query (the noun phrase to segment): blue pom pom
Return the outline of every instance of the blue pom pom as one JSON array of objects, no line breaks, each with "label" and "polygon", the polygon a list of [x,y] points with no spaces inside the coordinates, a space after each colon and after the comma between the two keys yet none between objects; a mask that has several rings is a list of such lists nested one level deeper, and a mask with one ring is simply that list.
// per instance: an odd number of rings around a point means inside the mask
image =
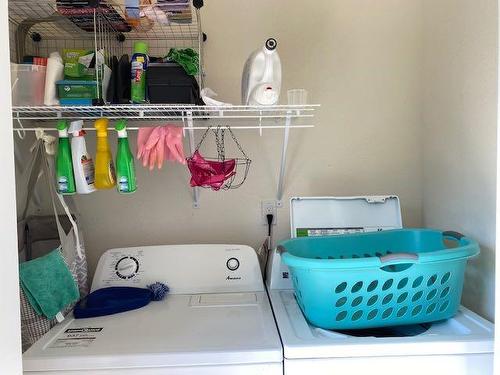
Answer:
[{"label": "blue pom pom", "polygon": [[147,287],[152,293],[152,300],[155,301],[159,301],[163,299],[169,291],[169,287],[165,284],[158,282],[156,282],[152,284],[147,286]]}]

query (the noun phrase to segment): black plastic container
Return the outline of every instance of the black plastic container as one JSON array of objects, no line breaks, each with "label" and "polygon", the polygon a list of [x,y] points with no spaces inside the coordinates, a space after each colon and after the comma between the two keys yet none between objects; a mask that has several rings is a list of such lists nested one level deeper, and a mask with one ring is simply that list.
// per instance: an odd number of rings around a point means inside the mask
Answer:
[{"label": "black plastic container", "polygon": [[176,63],[150,63],[146,74],[148,97],[150,103],[157,104],[163,103],[174,104],[199,104],[200,99],[199,88],[196,79],[192,76],[188,75],[182,67]]}]

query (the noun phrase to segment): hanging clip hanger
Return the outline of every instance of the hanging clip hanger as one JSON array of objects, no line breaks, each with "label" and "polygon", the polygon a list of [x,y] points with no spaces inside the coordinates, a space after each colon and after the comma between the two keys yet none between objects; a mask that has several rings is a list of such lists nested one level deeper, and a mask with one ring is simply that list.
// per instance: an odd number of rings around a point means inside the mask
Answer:
[{"label": "hanging clip hanger", "polygon": [[17,129],[16,131],[18,135],[21,140],[25,140],[24,139],[26,135],[26,130],[25,130],[23,125],[20,119],[18,118],[16,119],[21,129]]},{"label": "hanging clip hanger", "polygon": [[55,155],[56,151],[56,137],[49,135],[45,133],[44,129],[40,128],[39,128],[35,130],[36,139],[38,140],[42,140],[44,143],[45,150],[48,155]]}]

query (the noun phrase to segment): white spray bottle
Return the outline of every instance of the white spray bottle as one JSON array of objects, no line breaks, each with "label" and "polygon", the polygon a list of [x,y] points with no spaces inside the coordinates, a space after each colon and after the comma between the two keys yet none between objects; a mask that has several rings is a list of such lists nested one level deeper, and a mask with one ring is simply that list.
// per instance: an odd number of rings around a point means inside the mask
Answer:
[{"label": "white spray bottle", "polygon": [[88,194],[94,192],[96,189],[94,185],[95,171],[93,160],[87,151],[86,144],[84,136],[86,132],[82,129],[83,125],[83,121],[79,120],[70,123],[69,131],[72,135],[71,146],[73,169],[77,194]]},{"label": "white spray bottle", "polygon": [[278,103],[281,86],[281,64],[279,56],[276,50],[277,42],[274,38],[269,38],[262,49],[254,51],[247,60],[244,67],[242,78],[242,105],[274,105]]}]

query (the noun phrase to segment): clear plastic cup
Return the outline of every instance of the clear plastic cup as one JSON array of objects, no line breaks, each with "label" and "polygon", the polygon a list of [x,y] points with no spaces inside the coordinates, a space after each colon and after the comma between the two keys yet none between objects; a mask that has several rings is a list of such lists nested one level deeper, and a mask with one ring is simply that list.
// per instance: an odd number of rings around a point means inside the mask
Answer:
[{"label": "clear plastic cup", "polygon": [[307,104],[308,98],[308,94],[307,90],[303,89],[291,89],[287,91],[288,101],[288,105],[303,105]]}]

